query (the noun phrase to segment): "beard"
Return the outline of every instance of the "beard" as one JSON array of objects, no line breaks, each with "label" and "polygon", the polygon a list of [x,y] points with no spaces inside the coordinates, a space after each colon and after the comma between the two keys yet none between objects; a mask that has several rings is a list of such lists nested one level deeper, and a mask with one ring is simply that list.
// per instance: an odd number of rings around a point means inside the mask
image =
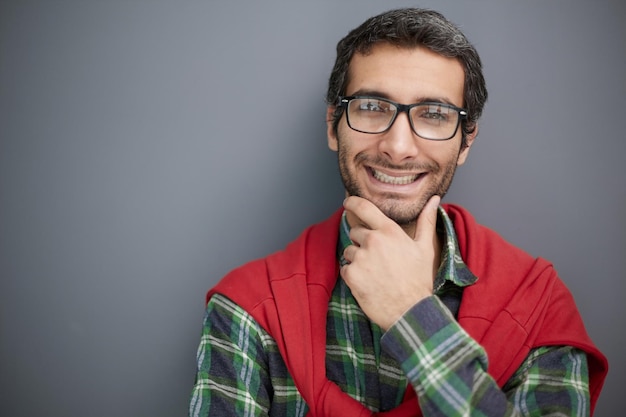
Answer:
[{"label": "beard", "polygon": [[402,195],[390,192],[372,196],[365,195],[363,188],[359,185],[355,171],[350,169],[349,152],[343,140],[338,140],[338,161],[341,178],[348,195],[365,198],[373,203],[388,217],[401,226],[409,225],[415,222],[423,208],[431,197],[438,194],[442,199],[451,185],[457,167],[458,153],[443,165],[434,162],[397,165],[391,163],[379,156],[371,157],[362,152],[354,155],[354,167],[373,166],[407,172],[426,172],[428,184],[426,190],[412,200],[408,200]]}]

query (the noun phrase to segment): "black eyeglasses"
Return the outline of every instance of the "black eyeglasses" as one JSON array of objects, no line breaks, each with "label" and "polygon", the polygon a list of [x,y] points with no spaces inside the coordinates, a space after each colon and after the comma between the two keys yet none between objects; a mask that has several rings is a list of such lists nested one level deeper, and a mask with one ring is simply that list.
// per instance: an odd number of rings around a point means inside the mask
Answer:
[{"label": "black eyeglasses", "polygon": [[367,96],[347,96],[339,98],[338,107],[345,108],[348,126],[355,131],[372,134],[382,133],[390,129],[396,119],[399,112],[406,112],[408,116],[412,130],[420,137],[430,140],[448,140],[455,136],[461,121],[467,118],[467,113],[464,109],[448,104],[436,102],[424,102],[405,105],[383,98]]}]

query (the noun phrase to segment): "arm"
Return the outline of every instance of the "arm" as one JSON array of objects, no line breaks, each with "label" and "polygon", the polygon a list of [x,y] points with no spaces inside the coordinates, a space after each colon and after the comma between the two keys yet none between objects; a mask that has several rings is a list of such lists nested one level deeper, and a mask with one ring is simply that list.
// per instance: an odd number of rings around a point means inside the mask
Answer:
[{"label": "arm", "polygon": [[190,402],[189,417],[222,416],[267,416],[270,408],[270,379],[268,373],[268,361],[263,340],[264,332],[248,314],[225,297],[217,295],[209,300],[203,326],[201,340],[197,354],[197,375]]},{"label": "arm", "polygon": [[446,416],[540,416],[548,415],[589,416],[589,391],[586,356],[583,352],[571,347],[545,347],[534,349],[505,386],[501,389],[487,372],[487,358],[484,349],[460,327],[438,297],[431,296],[418,303],[401,317],[383,336],[382,345],[401,365],[416,392],[425,417]]},{"label": "arm", "polygon": [[367,316],[387,332],[382,339],[383,346],[401,365],[417,394],[425,417],[442,416],[498,416],[545,415],[554,412],[558,415],[589,416],[589,394],[586,357],[582,352],[567,348],[543,348],[533,351],[504,389],[500,388],[487,372],[487,358],[484,349],[461,328],[449,310],[433,292],[433,282],[438,261],[435,224],[437,199],[433,198],[428,202],[417,220],[414,237],[405,233],[370,202],[356,197],[349,197],[343,205],[352,217],[350,237],[354,244],[345,249],[344,256],[349,263],[341,267],[341,274]]}]

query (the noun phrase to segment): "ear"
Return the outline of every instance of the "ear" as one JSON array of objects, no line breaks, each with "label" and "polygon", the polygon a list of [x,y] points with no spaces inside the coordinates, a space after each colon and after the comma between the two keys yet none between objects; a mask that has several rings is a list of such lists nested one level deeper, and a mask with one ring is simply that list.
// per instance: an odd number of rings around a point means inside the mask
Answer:
[{"label": "ear", "polygon": [[474,131],[466,136],[466,147],[460,151],[457,161],[457,166],[459,166],[464,164],[468,156],[471,147],[478,133],[478,124],[476,124]]},{"label": "ear", "polygon": [[338,144],[337,135],[335,130],[333,126],[333,121],[334,117],[333,116],[336,106],[327,106],[326,120],[327,126],[327,133],[328,147],[335,152],[338,151]]}]

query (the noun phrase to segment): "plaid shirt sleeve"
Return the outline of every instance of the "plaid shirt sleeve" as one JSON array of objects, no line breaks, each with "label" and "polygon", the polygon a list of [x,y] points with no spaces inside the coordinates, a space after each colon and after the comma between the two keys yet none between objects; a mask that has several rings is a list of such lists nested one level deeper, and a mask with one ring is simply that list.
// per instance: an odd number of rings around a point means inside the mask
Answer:
[{"label": "plaid shirt sleeve", "polygon": [[206,416],[213,415],[217,412],[222,416],[256,416],[267,415],[269,407],[269,400],[264,381],[267,377],[267,371],[264,367],[264,351],[261,340],[260,330],[247,314],[223,297],[215,296],[208,302],[201,339],[197,354],[198,370],[190,404],[189,416]]},{"label": "plaid shirt sleeve", "polygon": [[549,415],[572,416],[589,416],[589,392],[586,356],[583,352],[571,347],[543,347],[532,350],[527,359],[501,390],[496,383],[486,371],[488,360],[484,349],[461,328],[450,312],[437,296],[431,296],[418,303],[385,333],[382,340],[383,348],[397,360],[417,393],[424,416],[538,416]]},{"label": "plaid shirt sleeve", "polygon": [[192,391],[189,408],[189,417],[217,416],[221,417],[236,416],[254,417],[261,416],[304,416],[308,409],[289,374],[275,342],[245,310],[224,296],[217,294],[210,298],[207,306],[200,343],[197,353],[197,369],[196,380]]}]

